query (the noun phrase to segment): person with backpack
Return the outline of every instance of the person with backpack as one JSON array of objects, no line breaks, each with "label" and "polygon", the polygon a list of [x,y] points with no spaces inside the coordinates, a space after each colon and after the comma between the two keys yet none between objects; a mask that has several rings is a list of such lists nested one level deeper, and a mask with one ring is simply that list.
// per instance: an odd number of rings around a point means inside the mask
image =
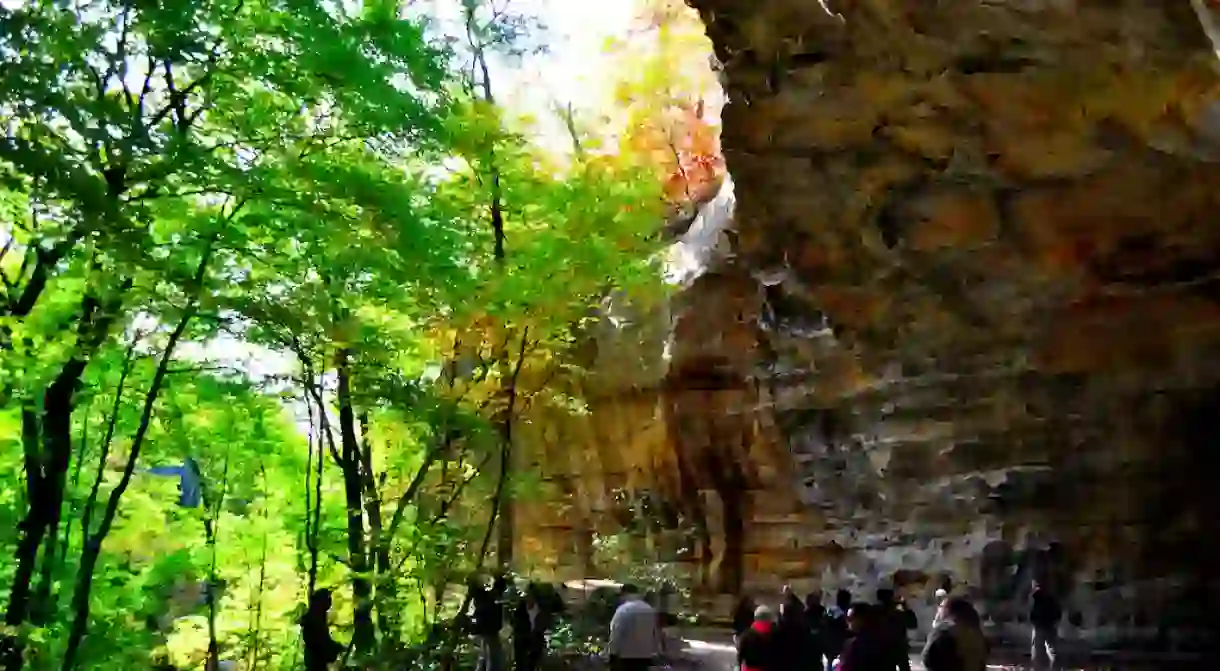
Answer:
[{"label": "person with backpack", "polygon": [[1059,601],[1036,581],[1033,581],[1029,619],[1032,626],[1031,645],[1031,653],[1032,663],[1035,669],[1055,669],[1057,656],[1058,628],[1063,613]]}]

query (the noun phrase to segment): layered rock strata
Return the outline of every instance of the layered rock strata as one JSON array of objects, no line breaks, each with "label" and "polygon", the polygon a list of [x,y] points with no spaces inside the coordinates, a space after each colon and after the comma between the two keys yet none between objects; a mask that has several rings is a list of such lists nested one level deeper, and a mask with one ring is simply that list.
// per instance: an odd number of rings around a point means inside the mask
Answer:
[{"label": "layered rock strata", "polygon": [[997,627],[1019,630],[1030,577],[1038,576],[1064,594],[1081,634],[1100,644],[1132,644],[1136,639],[1183,646],[1208,621],[1198,607],[1220,595],[1209,568],[1220,556],[1209,532],[1220,512],[1209,452],[1220,392],[1220,83],[1205,3],[1080,0],[802,1],[690,0],[702,15],[722,66],[726,91],[722,141],[738,200],[730,254],[686,290],[677,306],[665,402],[674,449],[707,476],[685,481],[720,499],[721,587],[773,585],[786,579],[869,590],[880,582],[896,582],[922,608],[943,579],[974,592]]},{"label": "layered rock strata", "polygon": [[[712,593],[848,587],[864,597],[880,584],[896,584],[927,624],[935,588],[949,582],[976,597],[995,635],[1020,637],[1030,578],[1037,577],[1063,595],[1072,621],[1065,631],[1098,646],[1191,647],[1214,631],[1219,545],[1210,537],[1220,506],[1210,449],[1220,406],[1220,63],[1210,36],[1220,24],[1206,0],[1147,2],[1108,0],[688,0],[701,13],[721,64],[727,95],[722,142],[732,180],[683,238],[684,287],[667,312],[597,334],[587,364],[597,371],[588,414],[567,423],[551,506],[549,556],[570,575],[597,570],[589,544],[595,534],[640,526],[622,501],[650,501],[649,538],[672,532],[676,559]],[[737,198],[732,226],[725,226],[726,194]]]}]

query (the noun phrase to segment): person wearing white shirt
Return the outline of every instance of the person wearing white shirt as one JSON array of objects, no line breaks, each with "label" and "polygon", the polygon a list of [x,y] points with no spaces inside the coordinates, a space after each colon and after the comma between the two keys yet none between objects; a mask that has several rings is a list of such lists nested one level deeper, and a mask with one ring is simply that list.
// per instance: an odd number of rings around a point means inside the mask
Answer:
[{"label": "person wearing white shirt", "polygon": [[942,588],[936,590],[935,595],[937,603],[937,608],[930,630],[934,632],[944,619],[944,606],[948,598],[948,592]]},{"label": "person wearing white shirt", "polygon": [[608,649],[611,671],[643,671],[649,668],[657,656],[662,653],[662,639],[657,612],[642,597],[636,587],[625,584],[622,589],[622,601],[611,618]]}]

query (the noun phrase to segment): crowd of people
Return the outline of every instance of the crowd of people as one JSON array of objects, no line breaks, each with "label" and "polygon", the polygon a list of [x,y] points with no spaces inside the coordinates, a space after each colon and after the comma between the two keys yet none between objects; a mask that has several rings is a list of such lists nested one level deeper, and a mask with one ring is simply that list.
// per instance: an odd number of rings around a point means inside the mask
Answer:
[{"label": "crowd of people", "polygon": [[[739,671],[910,671],[910,632],[919,629],[916,615],[892,589],[878,589],[872,602],[853,600],[851,592],[839,589],[831,606],[823,606],[821,592],[810,593],[803,600],[785,586],[776,610],[747,596],[741,598],[734,611],[732,624]],[[967,598],[937,590],[938,606],[920,657],[927,671],[985,671],[989,652],[978,611]],[[643,671],[653,667],[666,653],[662,617],[634,585],[623,585],[609,627],[608,652],[610,671]],[[545,653],[547,633],[565,607],[559,597],[532,584],[509,607],[513,666],[516,671],[536,671]],[[506,662],[500,636],[505,620],[506,579],[497,578],[490,589],[478,582],[471,582],[471,617],[466,628],[479,647],[478,671],[503,671]],[[1058,628],[1062,613],[1058,600],[1034,582],[1028,622],[1032,625],[1031,653],[1034,669],[1055,669]],[[338,651],[332,641],[325,654],[332,660]]]},{"label": "crowd of people", "polygon": [[[814,669],[830,671],[911,671],[909,632],[918,629],[917,617],[891,589],[877,589],[875,602],[854,601],[848,590],[838,590],[833,606],[823,608],[820,591],[809,594],[803,602],[790,588],[785,587],[777,612],[745,595],[737,605],[732,619],[739,671],[809,671]],[[969,600],[937,589],[938,607],[920,659],[927,671],[985,671],[989,652],[979,613]],[[1062,613],[1059,602],[1035,581],[1033,585],[1029,620],[1032,626],[1031,653],[1034,669],[1054,669],[1056,661],[1057,632]]]}]

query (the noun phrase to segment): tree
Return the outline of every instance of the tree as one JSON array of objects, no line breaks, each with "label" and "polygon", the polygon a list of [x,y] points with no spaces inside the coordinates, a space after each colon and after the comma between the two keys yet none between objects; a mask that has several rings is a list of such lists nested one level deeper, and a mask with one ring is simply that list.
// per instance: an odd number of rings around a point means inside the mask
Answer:
[{"label": "tree", "polygon": [[[515,53],[527,24],[496,8],[468,5],[464,50],[448,53],[393,4],[211,2],[165,4],[27,2],[2,12],[0,110],[9,133],[0,150],[0,417],[0,523],[8,554],[0,570],[11,576],[3,654],[5,668],[152,667],[157,647],[176,664],[217,668],[222,659],[245,658],[255,667],[293,668],[300,648],[295,609],[316,587],[334,588],[351,654],[362,663],[400,658],[427,626],[453,615],[444,593],[453,580],[482,567],[499,509],[524,487],[512,456],[528,451],[513,424],[538,404],[566,402],[574,332],[609,291],[659,294],[656,249],[663,186],[636,155],[605,152],[573,125],[578,160],[566,163],[546,155],[508,127],[496,105],[488,53]],[[225,353],[237,348],[285,362],[277,372],[255,374]],[[500,525],[499,561],[509,562],[512,520]],[[297,542],[300,553],[276,552]]]}]

